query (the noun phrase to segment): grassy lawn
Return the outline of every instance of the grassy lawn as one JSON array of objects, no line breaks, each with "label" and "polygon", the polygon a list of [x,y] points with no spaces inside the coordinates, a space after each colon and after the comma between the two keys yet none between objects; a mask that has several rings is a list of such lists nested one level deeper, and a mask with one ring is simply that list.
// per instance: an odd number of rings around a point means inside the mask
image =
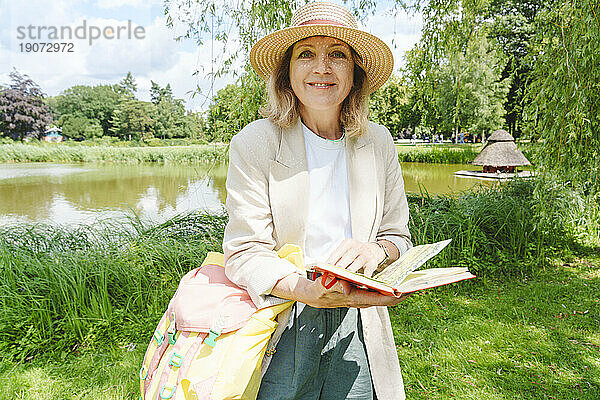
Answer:
[{"label": "grassy lawn", "polygon": [[[390,311],[403,372],[407,398],[414,399],[600,399],[600,258],[595,255],[566,262],[556,261],[555,265],[531,276],[504,282],[476,280],[416,294]],[[63,359],[39,360],[24,364],[0,363],[0,399],[138,399],[137,375],[147,338],[143,340],[132,349],[115,347],[104,352],[88,352],[65,354]]]},{"label": "grassy lawn", "polygon": [[504,282],[469,282],[446,288],[421,293],[392,312],[392,319],[408,397],[412,399],[443,399],[447,398],[470,399],[600,399],[600,260],[597,256],[566,263],[558,262],[555,268],[542,271],[535,276]]}]

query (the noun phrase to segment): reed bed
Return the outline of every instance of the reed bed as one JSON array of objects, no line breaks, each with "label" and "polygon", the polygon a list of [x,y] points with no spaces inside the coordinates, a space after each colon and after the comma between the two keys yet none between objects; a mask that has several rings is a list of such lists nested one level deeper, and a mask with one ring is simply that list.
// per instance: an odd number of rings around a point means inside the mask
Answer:
[{"label": "reed bed", "polygon": [[[69,162],[73,163],[86,162],[145,163],[181,163],[222,162],[227,160],[227,144],[220,143],[216,144],[178,146],[150,147],[124,147],[116,144],[104,145],[93,143],[73,144],[75,143],[53,144],[40,143],[36,144],[27,144],[15,143],[13,144],[0,144],[0,162]],[[471,162],[481,150],[482,145],[457,145],[451,146],[397,146],[399,162],[411,162],[457,164],[466,164]],[[533,148],[529,146],[524,148],[524,154],[530,159]]]},{"label": "reed bed", "polygon": [[466,164],[472,162],[481,149],[481,146],[473,147],[469,145],[457,146],[453,146],[449,147],[445,145],[443,146],[397,146],[399,161],[404,162],[440,163],[447,164]]},{"label": "reed bed", "polygon": [[[597,358],[598,320],[593,311],[600,286],[600,241],[597,236],[599,201],[581,197],[562,185],[552,186],[541,181],[513,181],[499,187],[449,196],[410,195],[409,204],[411,212],[410,227],[415,244],[450,238],[454,241],[429,266],[468,266],[478,279],[417,293],[389,312],[409,398],[497,398],[499,392],[514,398],[546,398],[550,392],[558,398],[596,399],[600,393],[600,363]],[[183,274],[201,263],[208,251],[219,251],[227,218],[223,215],[190,214],[175,217],[161,224],[146,224],[132,217],[121,223],[102,221],[92,226],[69,227],[21,224],[0,227],[0,379],[7,398],[40,399],[53,398],[138,399],[136,374],[149,338]]]},{"label": "reed bed", "polygon": [[173,147],[131,147],[97,146],[53,144],[18,144],[0,144],[0,162],[67,162],[71,163],[88,162],[142,163],[189,163],[212,162],[224,162],[227,157],[227,146],[222,144]]},{"label": "reed bed", "polygon": [[[154,326],[184,273],[202,263],[207,251],[220,249],[226,216],[194,214],[180,215],[160,225],[148,226],[132,217],[125,223],[100,222],[96,225],[70,227],[19,224],[0,228],[0,354],[24,360],[41,353],[140,340]],[[575,248],[579,232],[574,226],[581,222],[572,209],[570,214],[559,208],[552,214],[536,205],[536,183],[527,181],[515,181],[501,187],[455,196],[430,197],[426,195],[408,197],[411,211],[410,228],[415,244],[450,238],[454,241],[441,255],[432,261],[431,266],[467,266],[481,278],[520,277],[544,266],[548,255]],[[554,205],[571,208],[571,198],[555,196]]]},{"label": "reed bed", "polygon": [[43,352],[72,351],[77,349],[126,343],[144,338],[148,327],[156,324],[156,320],[172,295],[181,276],[190,269],[200,265],[208,251],[219,250],[226,217],[215,215],[190,214],[176,217],[162,224],[148,227],[132,217],[127,224],[114,225],[105,221],[92,227],[80,226],[73,228],[42,225],[16,225],[0,228],[0,356],[26,360]]},{"label": "reed bed", "polygon": [[[412,146],[404,145],[396,146],[399,156],[399,162],[405,162],[438,163],[447,164],[466,164],[471,163],[484,147],[482,144],[465,144],[461,145],[416,145]],[[532,160],[534,151],[538,147],[528,144],[519,144],[519,148],[528,159]]]}]

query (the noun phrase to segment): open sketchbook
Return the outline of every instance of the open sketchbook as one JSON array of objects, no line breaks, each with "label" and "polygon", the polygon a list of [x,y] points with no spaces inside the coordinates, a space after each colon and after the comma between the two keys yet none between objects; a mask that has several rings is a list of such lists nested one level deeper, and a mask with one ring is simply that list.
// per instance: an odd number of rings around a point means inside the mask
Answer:
[{"label": "open sketchbook", "polygon": [[[321,264],[314,266],[314,270],[323,274],[321,279],[324,286],[331,287],[337,279],[347,280],[359,288],[374,290],[386,295],[397,296],[403,293],[407,293],[452,283],[467,279],[475,278],[466,267],[456,267],[425,269],[417,271],[424,263],[436,255],[450,243],[451,239],[440,242],[416,246],[410,249],[381,272],[371,278],[359,273],[354,273],[343,268],[332,265]],[[334,278],[330,282],[328,278]]]}]

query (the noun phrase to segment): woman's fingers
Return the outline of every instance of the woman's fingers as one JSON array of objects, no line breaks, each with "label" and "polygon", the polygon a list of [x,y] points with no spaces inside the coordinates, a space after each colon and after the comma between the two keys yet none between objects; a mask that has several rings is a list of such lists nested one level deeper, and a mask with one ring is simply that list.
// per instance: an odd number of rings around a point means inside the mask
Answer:
[{"label": "woman's fingers", "polygon": [[329,264],[336,265],[340,265],[340,261],[353,246],[353,239],[346,239],[341,242],[328,258],[326,261]]},{"label": "woman's fingers", "polygon": [[361,269],[368,273],[370,277],[376,269],[378,264],[378,255],[379,247],[377,244],[368,242],[363,242],[353,239],[345,239],[340,244],[332,253],[327,260],[327,263],[339,266],[339,267],[346,268],[354,272],[360,271]]},{"label": "woman's fingers", "polygon": [[351,248],[346,251],[335,265],[336,265],[343,268],[348,268],[348,267],[356,258],[360,256],[359,250],[355,248]]}]

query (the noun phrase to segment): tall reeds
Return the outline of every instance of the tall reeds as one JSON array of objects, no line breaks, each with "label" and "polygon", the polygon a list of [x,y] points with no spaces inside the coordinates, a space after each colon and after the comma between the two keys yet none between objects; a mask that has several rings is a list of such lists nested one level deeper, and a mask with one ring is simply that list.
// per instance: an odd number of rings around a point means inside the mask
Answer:
[{"label": "tall reeds", "polygon": [[[147,226],[133,218],[123,222],[101,222],[94,226],[67,227],[23,224],[0,227],[0,356],[23,360],[46,352],[69,351],[84,347],[145,342],[185,272],[200,265],[208,250],[220,251],[226,216],[195,214],[177,216],[162,224]],[[544,182],[517,180],[501,186],[453,196],[410,196],[410,228],[415,245],[452,237],[451,246],[431,261],[429,266],[466,266],[481,279],[509,279],[532,273],[547,265],[547,258],[581,245],[582,235],[587,234],[588,243],[598,231],[598,207],[590,205],[575,193],[563,187],[551,188]],[[596,226],[589,223],[596,217]],[[599,240],[592,245],[600,248]],[[596,214],[586,215],[592,209]]]},{"label": "tall reeds", "polygon": [[93,227],[80,226],[71,229],[63,227],[38,225],[19,225],[0,228],[0,354],[22,360],[42,352],[73,350],[80,346],[93,346],[144,340],[147,327],[153,325],[172,295],[181,276],[187,271],[200,265],[208,251],[219,249],[225,221],[225,217],[192,214],[178,217],[158,226],[146,227],[132,218],[128,224],[113,224],[105,222]]},{"label": "tall reeds", "polygon": [[461,147],[435,147],[417,147],[399,148],[399,162],[406,162],[438,163],[449,164],[466,164],[472,162],[480,151],[476,150],[469,146]]},{"label": "tall reeds", "polygon": [[5,144],[0,146],[0,162],[101,162],[134,163],[156,162],[161,163],[181,163],[220,162],[225,161],[227,156],[227,145],[202,145],[179,147],[126,147],[42,144],[37,145],[31,144]]}]

